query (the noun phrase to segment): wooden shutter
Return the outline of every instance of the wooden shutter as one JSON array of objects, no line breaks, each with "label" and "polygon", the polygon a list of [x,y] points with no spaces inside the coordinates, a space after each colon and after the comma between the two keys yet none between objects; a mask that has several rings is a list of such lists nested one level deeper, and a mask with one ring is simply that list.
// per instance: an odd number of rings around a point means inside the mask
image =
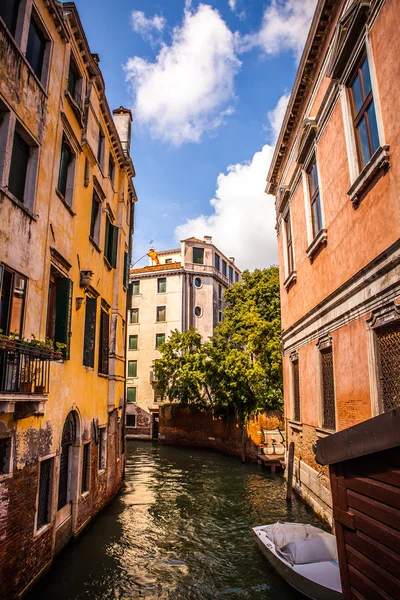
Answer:
[{"label": "wooden shutter", "polygon": [[129,285],[129,280],[130,260],[130,255],[127,251],[124,254],[124,285],[127,289]]},{"label": "wooden shutter", "polygon": [[95,336],[96,330],[96,298],[86,297],[85,331],[84,332],[84,342],[83,363],[85,366],[94,367]]},{"label": "wooden shutter", "polygon": [[66,344],[66,348],[63,349],[64,359],[69,360],[70,358],[70,345],[71,327],[72,305],[72,299],[73,281],[67,278],[60,278],[56,280],[56,307],[55,330],[55,341],[61,343]]},{"label": "wooden shutter", "polygon": [[103,310],[101,311],[100,330],[100,336],[99,359],[99,373],[108,374],[109,370],[108,368],[109,364],[109,314]]},{"label": "wooden shutter", "polygon": [[109,261],[112,267],[116,268],[117,257],[118,245],[118,227],[110,224],[110,256]]}]

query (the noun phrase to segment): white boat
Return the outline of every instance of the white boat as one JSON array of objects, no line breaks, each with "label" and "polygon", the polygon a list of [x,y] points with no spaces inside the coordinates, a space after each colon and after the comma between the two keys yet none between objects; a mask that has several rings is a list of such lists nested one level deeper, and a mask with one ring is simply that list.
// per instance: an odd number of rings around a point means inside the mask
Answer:
[{"label": "white boat", "polygon": [[257,543],[269,563],[288,584],[312,600],[343,600],[339,567],[337,557],[336,537],[310,525],[294,523],[279,523],[261,526],[253,528]]}]

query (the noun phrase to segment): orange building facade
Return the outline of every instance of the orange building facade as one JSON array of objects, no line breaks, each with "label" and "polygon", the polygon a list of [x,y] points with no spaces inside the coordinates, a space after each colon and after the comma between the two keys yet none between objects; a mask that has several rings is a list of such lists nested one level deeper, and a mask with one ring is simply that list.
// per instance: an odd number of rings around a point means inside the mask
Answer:
[{"label": "orange building facade", "polygon": [[400,38],[400,12],[397,0],[320,0],[317,6],[267,179],[267,192],[275,195],[281,279],[285,413],[288,443],[293,441],[295,446],[294,485],[299,494],[322,516],[332,523],[332,503],[327,469],[314,461],[315,442],[319,439],[398,406],[400,402],[400,123],[397,112],[400,102],[396,84],[400,81]]}]

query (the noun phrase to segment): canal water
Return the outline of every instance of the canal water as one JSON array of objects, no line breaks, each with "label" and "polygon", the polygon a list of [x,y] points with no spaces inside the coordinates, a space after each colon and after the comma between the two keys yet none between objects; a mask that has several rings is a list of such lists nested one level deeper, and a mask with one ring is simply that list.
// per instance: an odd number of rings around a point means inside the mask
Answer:
[{"label": "canal water", "polygon": [[83,600],[174,599],[185,600],[250,599],[299,600],[301,596],[296,593],[272,571],[254,543],[251,526],[283,520],[320,524],[312,512],[295,498],[289,509],[285,501],[285,482],[281,476],[271,475],[262,468],[250,463],[242,465],[239,459],[207,451],[162,446],[149,442],[128,442],[126,477],[123,491],[76,541],[70,544],[57,558],[52,568],[28,596],[29,600]]}]

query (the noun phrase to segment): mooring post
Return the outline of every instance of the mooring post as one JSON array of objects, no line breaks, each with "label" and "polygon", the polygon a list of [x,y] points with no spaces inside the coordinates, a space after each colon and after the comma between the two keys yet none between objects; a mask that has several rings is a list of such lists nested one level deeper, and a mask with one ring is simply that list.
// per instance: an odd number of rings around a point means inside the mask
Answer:
[{"label": "mooring post", "polygon": [[294,454],[294,442],[292,441],[289,445],[288,457],[287,472],[287,482],[286,501],[291,502],[292,500],[292,482],[293,476]]}]

